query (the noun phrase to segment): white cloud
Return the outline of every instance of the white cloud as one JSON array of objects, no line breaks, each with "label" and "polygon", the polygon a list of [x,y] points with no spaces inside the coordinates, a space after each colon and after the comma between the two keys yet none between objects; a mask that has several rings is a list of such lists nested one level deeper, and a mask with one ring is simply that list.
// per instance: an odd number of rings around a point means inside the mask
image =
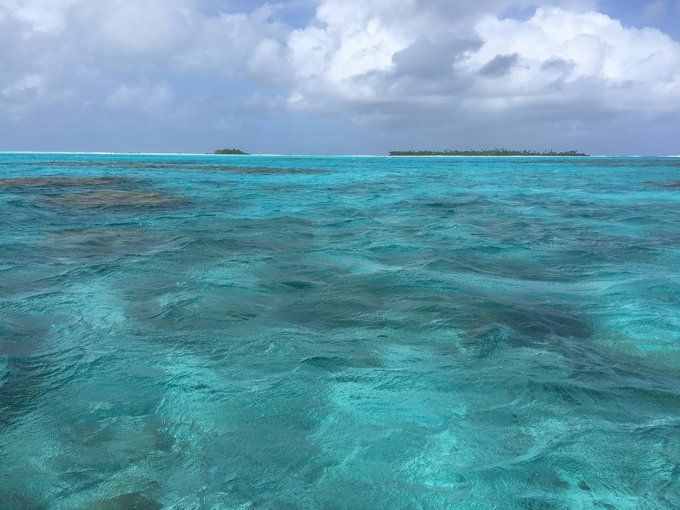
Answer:
[{"label": "white cloud", "polygon": [[233,78],[271,77],[284,73],[283,43],[289,31],[271,17],[273,10],[263,6],[248,13],[206,12],[200,0],[23,0],[0,0],[0,90],[5,92],[0,99],[0,109],[9,109],[9,91],[27,90],[25,80],[40,81],[40,94],[12,92],[14,112],[23,112],[71,97],[86,105],[102,104],[110,107],[128,102],[134,95],[142,102],[145,94],[150,106],[141,110],[156,110],[161,102],[190,100],[181,93],[166,94],[154,84],[163,83],[167,90],[174,89],[173,81],[188,83],[196,71],[201,73],[199,80]]},{"label": "white cloud", "polygon": [[[680,44],[658,30],[627,28],[617,21],[603,14],[594,12],[574,13],[557,8],[539,9],[532,18],[526,21],[504,20],[493,17],[485,18],[477,27],[477,31],[484,44],[466,63],[467,71],[472,72],[501,53],[519,54],[520,63],[505,77],[496,81],[485,91],[485,95],[497,98],[551,99],[580,99],[571,94],[589,92],[583,87],[586,82],[591,94],[599,99],[602,109],[679,111],[680,104]],[[563,62],[567,65],[559,72],[551,63]]]},{"label": "white cloud", "polygon": [[212,16],[199,15],[195,21],[195,29],[192,33],[192,39],[179,50],[172,55],[172,63],[182,69],[190,72],[195,71],[210,72],[225,76],[238,77],[244,73],[250,71],[261,76],[271,74],[272,66],[281,72],[285,71],[280,68],[282,45],[288,32],[272,16],[272,10],[265,6],[248,13],[219,14]]},{"label": "white cloud", "polygon": [[[446,17],[443,9],[425,9],[415,0],[404,1],[397,17],[392,2],[354,2],[327,0],[319,8],[315,25],[292,33],[289,43],[291,64],[299,78],[290,98],[295,105],[312,108],[336,101],[390,104],[407,103],[424,106],[447,106],[496,111],[566,103],[583,104],[605,111],[680,111],[680,44],[658,30],[629,28],[603,13],[554,7],[540,8],[528,19],[503,18],[496,14],[484,15],[473,24],[474,30],[466,30],[459,17]],[[438,52],[433,55],[419,54],[421,74],[417,78],[399,63],[400,56],[423,44]],[[457,35],[480,40],[479,48],[461,45]],[[466,12],[466,23],[481,12],[470,10]]]}]

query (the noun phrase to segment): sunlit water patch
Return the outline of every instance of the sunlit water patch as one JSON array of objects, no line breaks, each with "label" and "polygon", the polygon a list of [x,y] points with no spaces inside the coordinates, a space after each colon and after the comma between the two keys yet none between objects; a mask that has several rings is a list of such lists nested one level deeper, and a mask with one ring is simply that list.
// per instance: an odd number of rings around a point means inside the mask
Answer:
[{"label": "sunlit water patch", "polygon": [[244,508],[671,509],[680,507],[680,166],[670,158],[336,158],[3,154],[0,163],[0,507],[16,509],[227,509]]}]

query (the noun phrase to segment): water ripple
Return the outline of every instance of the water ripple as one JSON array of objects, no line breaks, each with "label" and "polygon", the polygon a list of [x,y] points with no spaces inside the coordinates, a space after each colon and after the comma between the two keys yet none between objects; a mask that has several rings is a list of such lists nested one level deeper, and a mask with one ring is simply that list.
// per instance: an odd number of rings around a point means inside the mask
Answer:
[{"label": "water ripple", "polygon": [[102,509],[143,508],[346,508],[671,509],[680,507],[680,196],[677,192],[677,163],[659,158],[508,159],[384,158],[230,158],[228,164],[211,156],[32,155],[0,155],[0,459],[6,468],[0,481],[0,501],[9,508]]}]

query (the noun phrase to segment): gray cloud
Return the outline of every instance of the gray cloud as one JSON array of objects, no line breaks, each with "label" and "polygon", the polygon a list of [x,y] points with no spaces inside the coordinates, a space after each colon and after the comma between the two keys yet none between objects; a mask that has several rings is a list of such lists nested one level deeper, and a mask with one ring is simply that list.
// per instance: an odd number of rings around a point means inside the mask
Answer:
[{"label": "gray cloud", "polygon": [[541,63],[541,69],[545,71],[552,71],[560,73],[567,73],[571,71],[575,68],[576,64],[572,61],[560,58],[551,58]]},{"label": "gray cloud", "polygon": [[519,54],[515,53],[508,55],[498,55],[482,67],[479,72],[481,76],[490,77],[495,77],[493,78],[501,77],[509,73],[517,64],[519,60]]},{"label": "gray cloud", "polygon": [[483,43],[476,39],[456,39],[434,42],[428,39],[420,38],[405,49],[394,54],[393,59],[395,67],[394,74],[397,76],[404,75],[427,79],[436,79],[451,74],[453,70],[453,63],[467,52],[477,50]]}]

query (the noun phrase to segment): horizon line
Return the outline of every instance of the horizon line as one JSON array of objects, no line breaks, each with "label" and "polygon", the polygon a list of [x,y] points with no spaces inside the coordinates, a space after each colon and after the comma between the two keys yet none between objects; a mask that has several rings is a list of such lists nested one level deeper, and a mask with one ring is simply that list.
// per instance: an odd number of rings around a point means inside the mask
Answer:
[{"label": "horizon line", "polygon": [[[41,154],[48,155],[52,154],[63,155],[115,155],[180,156],[202,156],[243,158],[254,157],[374,157],[401,159],[410,157],[419,158],[523,158],[570,157],[572,156],[529,155],[457,155],[453,154],[401,156],[393,156],[389,154],[358,154],[306,153],[257,153],[235,154],[217,154],[210,152],[155,152],[133,151],[60,151],[38,150],[0,150],[0,154]],[[578,157],[585,158],[624,157],[638,158],[651,157],[680,158],[680,154],[589,154]]]}]

